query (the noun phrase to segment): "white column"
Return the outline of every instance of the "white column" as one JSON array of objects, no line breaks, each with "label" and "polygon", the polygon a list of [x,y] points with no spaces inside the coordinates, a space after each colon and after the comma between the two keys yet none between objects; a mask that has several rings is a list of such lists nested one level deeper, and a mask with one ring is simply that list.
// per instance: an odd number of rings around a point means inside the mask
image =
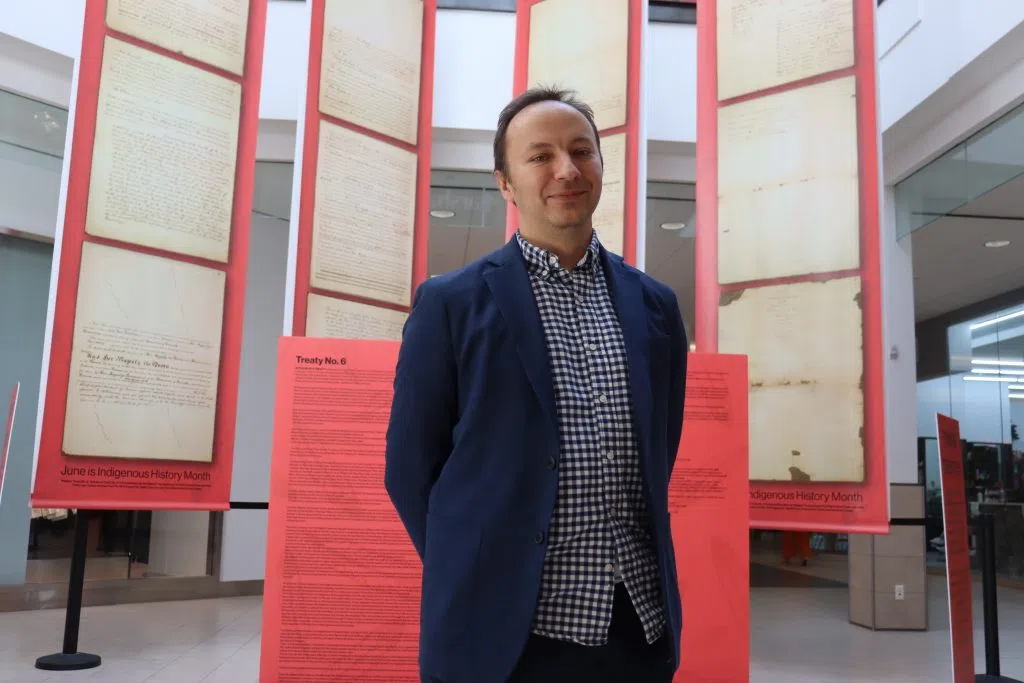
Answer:
[{"label": "white column", "polygon": [[900,241],[896,240],[896,212],[893,186],[886,186],[883,191],[881,238],[881,253],[883,296],[883,326],[884,338],[886,438],[887,464],[890,483],[916,484],[918,480],[917,447],[917,407],[916,354],[914,304],[914,287],[911,240],[909,236]]}]

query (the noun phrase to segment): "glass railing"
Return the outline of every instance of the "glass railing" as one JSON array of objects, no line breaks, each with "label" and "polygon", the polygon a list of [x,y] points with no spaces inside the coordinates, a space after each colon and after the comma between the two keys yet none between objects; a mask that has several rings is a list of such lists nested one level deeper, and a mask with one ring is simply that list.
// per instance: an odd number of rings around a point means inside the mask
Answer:
[{"label": "glass railing", "polygon": [[950,150],[895,186],[897,217],[897,238],[901,239],[942,217],[952,214],[966,205],[1024,173],[1024,105],[1021,105]]}]

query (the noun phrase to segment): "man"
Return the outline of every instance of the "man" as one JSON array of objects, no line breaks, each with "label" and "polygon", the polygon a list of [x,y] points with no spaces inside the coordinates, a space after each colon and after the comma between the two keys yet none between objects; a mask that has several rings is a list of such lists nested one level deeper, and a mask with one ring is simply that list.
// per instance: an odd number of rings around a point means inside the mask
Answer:
[{"label": "man", "polygon": [[687,341],[674,293],[603,249],[591,225],[601,195],[603,163],[591,110],[565,91],[540,89],[523,92],[501,112],[494,144],[495,176],[503,196],[519,210],[519,232],[500,250],[455,272],[430,279],[418,288],[402,339],[386,453],[386,487],[423,563],[420,662],[422,680],[437,683],[669,683],[678,664],[681,611],[667,505],[667,487],[681,434]]}]

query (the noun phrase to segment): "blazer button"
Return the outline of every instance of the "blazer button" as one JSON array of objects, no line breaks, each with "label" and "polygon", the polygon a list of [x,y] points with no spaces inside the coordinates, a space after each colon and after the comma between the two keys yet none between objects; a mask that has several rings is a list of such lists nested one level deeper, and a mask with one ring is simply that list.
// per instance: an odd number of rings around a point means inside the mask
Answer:
[{"label": "blazer button", "polygon": [[543,543],[545,539],[545,532],[537,532],[534,536],[534,542],[539,545]]},{"label": "blazer button", "polygon": [[551,470],[555,470],[557,467],[557,459],[553,456],[552,456],[548,458],[548,468]]}]

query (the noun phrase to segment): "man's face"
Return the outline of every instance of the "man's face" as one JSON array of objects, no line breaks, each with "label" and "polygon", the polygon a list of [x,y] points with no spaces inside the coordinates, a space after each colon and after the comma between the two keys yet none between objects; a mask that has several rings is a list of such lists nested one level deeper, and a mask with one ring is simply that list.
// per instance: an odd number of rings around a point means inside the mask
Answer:
[{"label": "man's face", "polygon": [[563,230],[578,227],[588,227],[601,196],[603,167],[593,129],[585,117],[570,105],[554,101],[546,101],[529,106],[516,115],[508,127],[505,147],[508,175],[496,172],[495,176],[503,196],[517,207],[521,224],[531,228]]}]

